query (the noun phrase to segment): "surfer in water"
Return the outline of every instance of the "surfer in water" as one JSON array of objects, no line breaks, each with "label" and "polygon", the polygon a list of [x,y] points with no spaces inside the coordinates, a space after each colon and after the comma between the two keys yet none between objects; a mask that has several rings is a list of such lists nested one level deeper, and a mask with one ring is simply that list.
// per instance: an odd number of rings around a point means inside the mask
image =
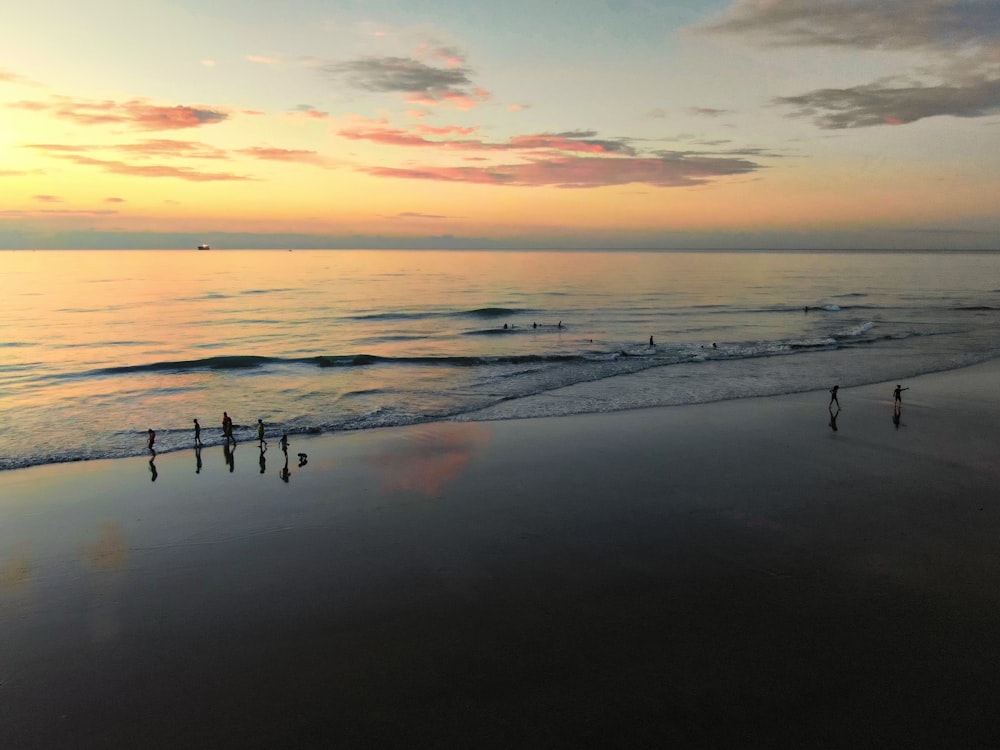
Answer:
[{"label": "surfer in water", "polygon": [[655,346],[653,336],[650,336],[649,343],[649,348],[655,348]]}]

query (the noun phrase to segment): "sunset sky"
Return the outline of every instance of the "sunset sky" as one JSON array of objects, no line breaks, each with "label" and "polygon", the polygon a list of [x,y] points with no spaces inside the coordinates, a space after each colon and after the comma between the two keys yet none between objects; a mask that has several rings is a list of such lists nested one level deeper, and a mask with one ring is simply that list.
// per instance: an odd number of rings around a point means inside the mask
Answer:
[{"label": "sunset sky", "polygon": [[1000,3],[995,0],[517,0],[477,3],[454,0],[90,0],[37,0],[6,4],[0,26],[0,247],[185,247],[202,240],[216,247],[811,248],[1000,248]]}]

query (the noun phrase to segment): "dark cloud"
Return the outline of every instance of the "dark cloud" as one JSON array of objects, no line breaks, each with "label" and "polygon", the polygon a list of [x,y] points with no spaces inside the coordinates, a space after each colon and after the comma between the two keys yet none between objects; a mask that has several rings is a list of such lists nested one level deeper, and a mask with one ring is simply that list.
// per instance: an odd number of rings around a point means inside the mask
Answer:
[{"label": "dark cloud", "polygon": [[363,171],[376,176],[495,185],[520,186],[553,186],[567,188],[591,188],[638,183],[661,187],[684,187],[704,184],[714,178],[751,173],[760,169],[760,165],[746,159],[675,155],[663,157],[607,158],[571,156],[535,160],[527,163],[474,167],[447,167],[429,166],[410,168],[368,168]]},{"label": "dark cloud", "polygon": [[367,57],[340,63],[331,63],[321,67],[329,75],[345,78],[350,85],[366,91],[407,94],[408,102],[425,105],[433,105],[448,102],[462,109],[468,109],[489,98],[489,92],[474,86],[468,68],[461,64],[429,65],[412,57]]},{"label": "dark cloud", "polygon": [[933,47],[953,49],[965,46],[989,45],[1000,40],[1000,3],[993,0],[836,0],[737,0],[719,20],[699,27],[702,32],[747,35],[775,44],[793,46],[825,46],[900,50]]},{"label": "dark cloud", "polygon": [[688,109],[688,113],[696,116],[713,117],[718,117],[729,113],[729,110],[704,107],[693,107]]},{"label": "dark cloud", "polygon": [[379,92],[396,92],[411,93],[455,89],[472,85],[468,69],[462,66],[446,68],[431,66],[412,58],[394,57],[367,57],[352,61],[326,65],[323,69],[328,73],[345,76],[350,84],[361,89]]},{"label": "dark cloud", "polygon": [[794,116],[810,117],[824,130],[911,123],[928,117],[946,115],[967,118],[996,114],[1000,109],[1000,2],[994,0],[786,0],[737,0],[719,20],[699,28],[701,32],[734,34],[776,45],[844,48],[848,49],[931,52],[932,56],[908,85],[881,81],[840,89],[819,89],[799,95],[776,98],[774,103],[795,108]]},{"label": "dark cloud", "polygon": [[947,115],[969,118],[1000,113],[1000,79],[984,80],[968,85],[950,85],[895,87],[872,84],[843,89],[821,89],[797,96],[782,97],[773,101],[777,104],[795,108],[794,116],[812,118],[819,127],[826,129],[858,128],[880,125],[900,125],[935,116]]}]

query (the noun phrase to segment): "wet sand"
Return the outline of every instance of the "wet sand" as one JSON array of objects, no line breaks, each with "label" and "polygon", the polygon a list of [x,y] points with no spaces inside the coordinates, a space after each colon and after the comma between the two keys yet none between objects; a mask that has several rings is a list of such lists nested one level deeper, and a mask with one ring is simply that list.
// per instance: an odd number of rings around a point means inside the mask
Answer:
[{"label": "wet sand", "polygon": [[220,448],[204,448],[200,473],[193,451],[157,456],[155,482],[147,458],[54,466],[0,473],[0,748],[510,747],[724,747],[995,746],[1000,740],[996,695],[1000,686],[1000,362],[909,380],[899,425],[894,425],[890,384],[841,389],[837,432],[829,426],[827,383],[814,393],[615,414],[491,423],[442,423],[309,439],[292,437],[288,482],[280,477],[284,457],[272,439],[262,474],[255,444],[238,445],[231,473]]}]

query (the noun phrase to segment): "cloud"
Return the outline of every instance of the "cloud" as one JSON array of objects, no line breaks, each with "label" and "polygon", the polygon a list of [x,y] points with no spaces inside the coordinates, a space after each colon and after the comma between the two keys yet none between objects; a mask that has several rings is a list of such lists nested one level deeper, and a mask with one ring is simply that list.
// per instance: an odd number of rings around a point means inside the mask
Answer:
[{"label": "cloud", "polygon": [[40,194],[38,195],[34,195],[33,199],[39,202],[48,203],[62,202],[62,199],[57,196],[46,194]]},{"label": "cloud", "polygon": [[907,124],[929,117],[947,115],[965,118],[988,116],[1000,112],[1000,3],[995,0],[786,0],[737,0],[718,20],[700,27],[700,32],[731,34],[774,45],[869,50],[931,52],[932,57],[917,74],[919,78],[904,84],[881,81],[840,89],[818,89],[800,95],[776,98],[772,103],[796,108],[792,116],[811,117],[820,128],[831,129]]},{"label": "cloud", "polygon": [[223,150],[203,143],[168,139],[152,139],[138,142],[104,146],[90,145],[42,144],[26,144],[25,147],[58,155],[62,153],[86,153],[99,150],[117,151],[140,157],[160,157],[164,156],[184,158],[211,159],[227,159],[229,155]]},{"label": "cloud", "polygon": [[221,122],[228,118],[228,114],[211,108],[180,105],[172,106],[162,106],[151,104],[141,99],[133,99],[126,102],[83,100],[62,96],[54,96],[48,101],[21,101],[8,104],[11,108],[42,112],[46,111],[61,119],[65,119],[84,125],[117,124],[134,127],[143,130],[168,130],[189,128]]},{"label": "cloud", "polygon": [[5,210],[0,210],[0,218],[29,219],[35,217],[95,217],[117,215],[119,211],[108,209],[47,209],[31,210],[7,209]]},{"label": "cloud", "polygon": [[104,203],[123,203],[127,201],[123,198],[117,197],[108,197],[104,199]]},{"label": "cloud", "polygon": [[197,182],[220,181],[244,181],[254,179],[248,176],[229,173],[219,173],[205,172],[185,167],[174,167],[163,165],[142,165],[128,164],[124,162],[98,159],[76,154],[64,154],[59,156],[80,165],[97,167],[106,172],[116,174],[145,177],[159,177],[174,178]]},{"label": "cloud", "polygon": [[450,59],[444,67],[427,64],[415,58],[387,56],[383,57],[366,57],[351,61],[324,65],[322,69],[329,75],[345,78],[349,84],[358,89],[381,93],[399,93],[407,95],[406,99],[409,103],[427,106],[450,104],[460,109],[470,109],[489,99],[490,93],[481,87],[475,87],[470,77],[471,71],[462,64],[460,58]]},{"label": "cloud", "polygon": [[203,66],[208,67],[215,67],[217,62],[211,59],[204,59],[200,61]]},{"label": "cloud", "polygon": [[729,113],[729,110],[704,107],[693,107],[688,110],[689,114],[697,116],[711,117],[712,118],[721,116]]},{"label": "cloud", "polygon": [[746,159],[693,156],[677,154],[658,157],[612,158],[570,156],[535,160],[527,163],[474,167],[445,167],[429,166],[413,168],[399,168],[377,167],[363,169],[367,173],[381,177],[385,177],[508,186],[553,186],[567,188],[591,188],[638,183],[661,187],[684,187],[704,184],[714,178],[752,173],[762,167]]},{"label": "cloud", "polygon": [[964,46],[995,45],[1000,38],[1000,3],[991,0],[828,0],[737,0],[718,20],[697,28],[702,32],[744,35],[775,44],[789,46],[824,46],[896,50],[931,48],[953,49]]},{"label": "cloud", "polygon": [[434,220],[444,220],[452,218],[444,215],[428,214],[414,212],[400,212],[389,218],[419,219]]},{"label": "cloud", "polygon": [[317,109],[311,105],[304,104],[293,107],[291,111],[294,114],[299,114],[309,118],[322,120],[331,119],[328,113]]},{"label": "cloud", "polygon": [[633,155],[634,150],[625,139],[597,139],[594,131],[581,130],[558,133],[531,134],[515,136],[504,142],[490,142],[471,138],[438,140],[426,138],[425,135],[470,135],[477,129],[454,126],[442,126],[438,127],[419,125],[412,131],[392,127],[384,120],[367,120],[357,119],[337,132],[340,136],[353,140],[361,140],[388,145],[415,147],[434,147],[451,150],[526,151],[538,150]]},{"label": "cloud", "polygon": [[130,144],[118,144],[111,149],[145,157],[160,156],[168,156],[203,159],[224,159],[228,158],[224,150],[203,143],[188,141],[180,141],[168,139],[153,139]]},{"label": "cloud", "polygon": [[294,150],[270,147],[250,147],[236,150],[236,153],[243,154],[257,159],[286,162],[310,164],[321,166],[326,166],[326,161],[317,152],[309,150]]},{"label": "cloud", "polygon": [[774,100],[776,104],[795,107],[793,116],[811,117],[819,127],[826,129],[856,128],[890,124],[897,125],[910,123],[929,117],[945,115],[967,118],[978,117],[1000,113],[1000,79],[982,80],[970,85],[953,85],[890,87],[877,84],[864,85],[842,89],[821,89],[797,96],[781,97]]},{"label": "cloud", "polygon": [[246,60],[251,62],[268,65],[276,65],[281,63],[280,59],[276,57],[272,57],[248,54],[246,56]]},{"label": "cloud", "polygon": [[5,69],[0,68],[0,83],[29,84],[29,80],[25,77]]}]

